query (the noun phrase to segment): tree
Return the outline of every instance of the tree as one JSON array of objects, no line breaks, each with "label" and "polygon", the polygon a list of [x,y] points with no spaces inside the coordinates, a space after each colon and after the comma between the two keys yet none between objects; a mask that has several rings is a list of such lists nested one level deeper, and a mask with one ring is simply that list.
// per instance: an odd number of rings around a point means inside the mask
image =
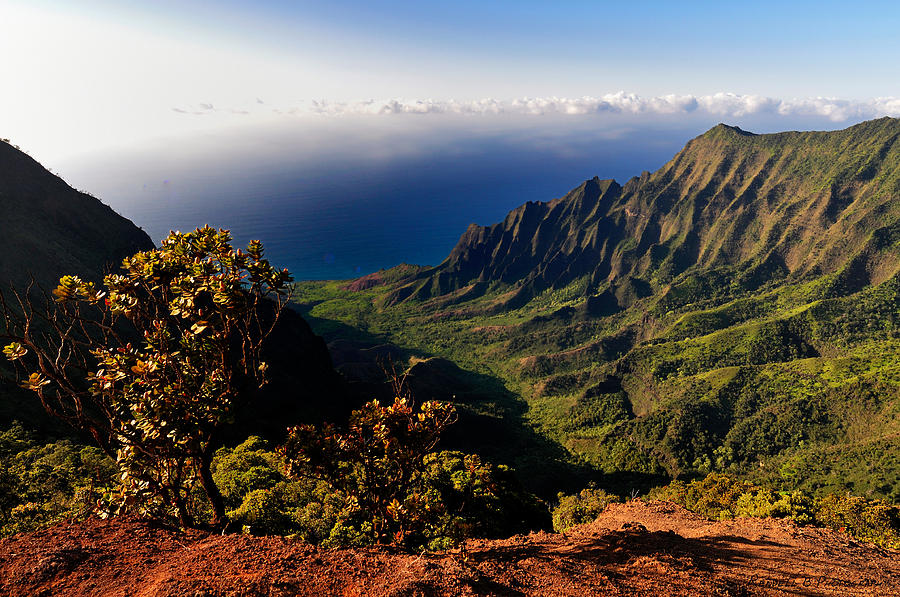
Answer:
[{"label": "tree", "polygon": [[22,386],[37,393],[46,411],[89,432],[103,449],[117,461],[121,475],[119,510],[138,504],[146,510],[174,513],[183,526],[192,526],[204,504],[195,503],[198,487],[212,512],[212,525],[219,526],[226,522],[225,504],[209,469],[220,432],[232,420],[237,405],[265,383],[266,364],[261,360],[261,347],[275,325],[286,302],[291,277],[287,270],[275,270],[264,257],[260,241],[251,241],[246,251],[232,249],[230,232],[206,227],[188,233],[172,232],[157,249],[141,252],[123,260],[121,273],[107,275],[101,288],[76,276],[64,276],[50,298],[35,309],[31,291],[16,295],[17,305],[2,299],[8,344],[3,351],[26,374]]}]

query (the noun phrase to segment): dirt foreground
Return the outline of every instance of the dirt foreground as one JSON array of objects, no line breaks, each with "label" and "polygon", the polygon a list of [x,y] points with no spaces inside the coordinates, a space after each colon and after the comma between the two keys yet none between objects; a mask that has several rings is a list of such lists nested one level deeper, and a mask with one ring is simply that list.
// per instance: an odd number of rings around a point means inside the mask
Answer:
[{"label": "dirt foreground", "polygon": [[562,534],[539,533],[502,540],[472,540],[456,551],[418,556],[393,553],[382,549],[324,551],[289,539],[172,531],[149,522],[128,520],[63,523],[42,531],[22,534],[0,541],[0,596],[244,596],[334,595],[349,596],[479,595],[589,596],[594,595],[900,595],[900,553],[857,542],[841,533],[770,519],[742,519],[713,523],[672,503],[634,501],[610,506],[597,521]]}]

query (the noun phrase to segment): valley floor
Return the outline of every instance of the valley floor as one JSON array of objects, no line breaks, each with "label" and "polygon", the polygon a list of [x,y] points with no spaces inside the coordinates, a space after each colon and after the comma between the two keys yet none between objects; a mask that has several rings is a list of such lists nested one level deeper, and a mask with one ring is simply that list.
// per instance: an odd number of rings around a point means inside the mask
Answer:
[{"label": "valley floor", "polygon": [[384,549],[322,550],[286,538],[175,532],[144,521],[122,520],[62,523],[45,530],[17,535],[0,541],[0,594],[14,596],[108,596],[364,595],[383,596],[444,595],[654,595],[900,595],[900,553],[857,542],[844,534],[773,519],[739,519],[714,523],[671,503],[634,501],[611,505],[595,522],[570,529],[566,534],[539,533],[502,540],[474,540],[451,552],[422,555],[397,554]]}]

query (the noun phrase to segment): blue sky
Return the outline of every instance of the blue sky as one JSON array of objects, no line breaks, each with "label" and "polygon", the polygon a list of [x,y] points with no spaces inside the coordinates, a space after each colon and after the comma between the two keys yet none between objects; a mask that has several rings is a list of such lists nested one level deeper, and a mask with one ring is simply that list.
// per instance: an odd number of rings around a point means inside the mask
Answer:
[{"label": "blue sky", "polygon": [[724,122],[763,112],[773,115],[771,128],[797,128],[813,115],[832,127],[900,110],[900,64],[897,32],[900,8],[892,2],[703,2],[471,1],[437,2],[332,0],[327,2],[157,0],[149,3],[99,0],[0,0],[0,20],[6,28],[0,39],[0,76],[8,92],[0,95],[0,133],[50,161],[95,150],[137,146],[162,137],[195,137],[205,132],[261,125],[286,117],[407,112],[553,114],[614,110],[644,120],[676,120],[686,113],[705,112]]},{"label": "blue sky", "polygon": [[[342,39],[351,39],[401,68],[410,63],[446,68],[453,79],[460,74],[460,64],[492,95],[505,92],[515,95],[570,95],[599,94],[622,89],[643,94],[732,92],[785,95],[835,95],[853,98],[894,92],[883,87],[887,80],[897,89],[897,3],[779,2],[407,2],[337,2],[313,4],[272,3],[267,17],[285,24],[311,22]],[[463,94],[484,94],[461,80],[456,80]],[[423,87],[433,83],[426,77]]]},{"label": "blue sky", "polygon": [[[38,2],[49,10],[73,13],[179,37],[201,38],[211,45],[240,44],[249,49],[301,60],[321,59],[323,69],[344,67],[350,71],[370,69],[391,79],[415,72],[417,81],[402,89],[402,95],[432,96],[450,91],[464,98],[503,95],[592,95],[621,90],[645,94],[730,92],[787,96],[834,96],[853,98],[897,94],[898,6],[892,2],[727,2],[481,1],[427,2],[391,1],[267,2],[209,1],[101,2]],[[365,82],[342,81],[353,98],[368,97]]]}]

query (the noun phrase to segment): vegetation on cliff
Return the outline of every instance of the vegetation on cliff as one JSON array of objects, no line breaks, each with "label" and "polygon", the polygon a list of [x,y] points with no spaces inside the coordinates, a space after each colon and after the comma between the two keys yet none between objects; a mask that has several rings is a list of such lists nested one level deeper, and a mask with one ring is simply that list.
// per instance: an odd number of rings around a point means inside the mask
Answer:
[{"label": "vegetation on cliff", "polygon": [[900,500],[900,377],[900,234],[900,121],[887,118],[832,132],[755,135],[722,124],[694,139],[664,167],[623,184],[592,179],[558,200],[523,205],[493,227],[470,227],[446,261],[435,267],[381,273],[378,284],[355,286],[332,282],[299,283],[296,298],[315,329],[330,341],[347,338],[363,344],[394,344],[406,359],[449,358],[481,386],[455,398],[464,426],[467,415],[492,431],[468,434],[469,446],[521,470],[525,483],[548,499],[561,490],[572,492],[590,480],[624,495],[672,480],[723,471],[783,491],[800,489],[819,495],[842,490],[873,498]]},{"label": "vegetation on cliff", "polygon": [[90,434],[119,468],[121,496],[108,506],[114,511],[139,510],[159,515],[175,514],[182,525],[191,526],[196,518],[195,487],[201,488],[214,526],[225,525],[225,504],[209,468],[223,428],[233,419],[238,403],[249,399],[266,381],[267,365],[261,358],[263,344],[277,323],[291,278],[287,271],[276,271],[264,257],[261,243],[252,241],[245,252],[231,248],[229,232],[205,227],[186,234],[173,233],[156,249],[140,252],[123,260],[121,273],[107,274],[102,287],[75,276],[63,276],[53,293],[55,301],[38,307],[27,297],[19,300],[20,309],[8,305],[4,312],[6,327],[3,336],[11,340],[2,352],[23,371],[23,387],[36,393],[46,412]]}]

